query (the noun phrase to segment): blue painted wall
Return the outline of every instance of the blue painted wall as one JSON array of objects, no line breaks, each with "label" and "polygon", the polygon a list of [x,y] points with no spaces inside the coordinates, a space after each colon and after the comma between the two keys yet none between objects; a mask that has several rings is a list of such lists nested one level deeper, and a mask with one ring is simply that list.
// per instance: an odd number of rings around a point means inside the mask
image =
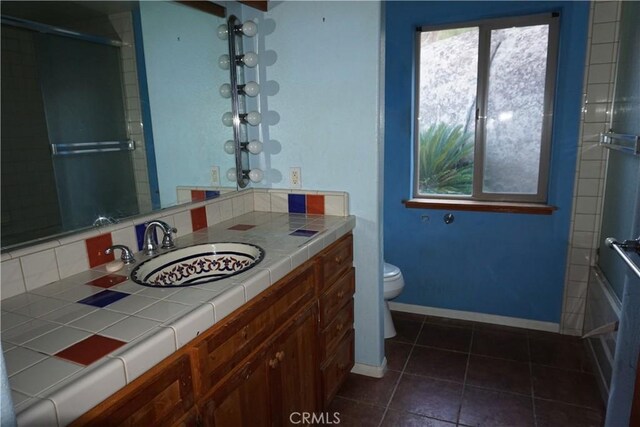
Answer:
[{"label": "blue painted wall", "polygon": [[[401,267],[407,286],[397,302],[448,309],[483,313],[556,323],[560,321],[576,159],[589,8],[589,2],[386,2],[385,6],[386,18],[386,54],[384,184],[384,247],[386,260]],[[414,38],[416,28],[422,26],[547,12],[560,11],[560,38],[550,171],[549,203],[559,208],[552,216],[452,211],[456,220],[447,226],[443,221],[444,210],[406,209],[400,201],[412,197]]]}]

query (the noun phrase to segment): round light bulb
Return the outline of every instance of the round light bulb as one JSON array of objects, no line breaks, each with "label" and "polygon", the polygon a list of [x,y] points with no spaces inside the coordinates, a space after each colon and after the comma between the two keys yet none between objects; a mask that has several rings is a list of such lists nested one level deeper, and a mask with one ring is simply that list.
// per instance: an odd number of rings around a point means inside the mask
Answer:
[{"label": "round light bulb", "polygon": [[243,88],[243,91],[247,96],[254,97],[258,95],[260,87],[259,86],[255,81],[250,81],[245,84]]},{"label": "round light bulb", "polygon": [[252,37],[256,35],[258,31],[257,25],[254,21],[249,20],[245,22],[241,25],[241,30],[244,35],[248,37]]},{"label": "round light bulb", "polygon": [[251,68],[255,67],[258,63],[258,56],[256,53],[252,52],[248,52],[243,55],[242,60],[242,61],[246,66]]},{"label": "round light bulb", "polygon": [[228,28],[226,24],[222,24],[217,27],[217,36],[222,40],[227,40],[228,36]]},{"label": "round light bulb", "polygon": [[230,66],[230,59],[228,54],[224,54],[219,57],[218,62],[219,67],[224,70],[228,70]]},{"label": "round light bulb", "polygon": [[256,140],[251,140],[247,145],[247,150],[252,154],[258,154],[262,151],[263,147],[263,145],[260,141]]},{"label": "round light bulb", "polygon": [[228,180],[233,182],[237,181],[237,179],[236,168],[231,168],[227,171],[226,176]]},{"label": "round light bulb", "polygon": [[232,140],[227,140],[224,145],[224,151],[228,154],[234,154],[235,152],[235,142]]},{"label": "round light bulb", "polygon": [[227,112],[223,114],[222,118],[222,122],[224,126],[231,127],[233,124],[233,116],[231,112]]},{"label": "round light bulb", "polygon": [[261,120],[261,115],[258,111],[253,111],[246,114],[245,119],[246,122],[253,126],[260,124]]},{"label": "round light bulb", "polygon": [[259,169],[256,168],[249,171],[249,179],[253,182],[259,182],[263,179],[264,175],[263,171]]},{"label": "round light bulb", "polygon": [[227,83],[220,85],[219,91],[220,95],[224,98],[230,98],[231,96],[231,85]]}]

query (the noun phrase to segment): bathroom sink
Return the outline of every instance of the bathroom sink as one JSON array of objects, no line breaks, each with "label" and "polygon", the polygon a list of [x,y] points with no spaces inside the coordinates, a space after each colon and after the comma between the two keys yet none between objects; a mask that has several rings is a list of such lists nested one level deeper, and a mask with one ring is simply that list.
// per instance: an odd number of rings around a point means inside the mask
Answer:
[{"label": "bathroom sink", "polygon": [[176,287],[197,285],[227,278],[248,270],[260,263],[264,257],[264,249],[251,244],[230,242],[220,242],[195,245],[174,250],[158,255],[139,264],[131,273],[131,279],[141,285],[155,287]]}]

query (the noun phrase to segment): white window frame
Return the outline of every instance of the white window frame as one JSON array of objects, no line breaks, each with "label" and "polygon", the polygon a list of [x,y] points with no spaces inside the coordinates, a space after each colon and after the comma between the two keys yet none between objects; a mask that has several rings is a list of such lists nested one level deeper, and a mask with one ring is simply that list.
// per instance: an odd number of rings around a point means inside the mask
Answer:
[{"label": "white window frame", "polygon": [[[549,177],[553,114],[559,34],[559,12],[543,14],[493,19],[463,23],[420,27],[416,30],[415,49],[414,126],[414,178],[413,197],[417,199],[451,199],[505,202],[546,203]],[[492,193],[482,192],[483,182],[486,130],[486,118],[488,101],[491,31],[496,29],[542,25],[549,25],[542,129],[541,134],[539,169],[537,189],[536,194]],[[418,119],[420,112],[419,102],[420,78],[420,50],[422,32],[463,28],[478,27],[479,31],[478,60],[478,78],[477,82],[473,178],[471,195],[437,194],[420,194],[419,189],[419,128]]]}]

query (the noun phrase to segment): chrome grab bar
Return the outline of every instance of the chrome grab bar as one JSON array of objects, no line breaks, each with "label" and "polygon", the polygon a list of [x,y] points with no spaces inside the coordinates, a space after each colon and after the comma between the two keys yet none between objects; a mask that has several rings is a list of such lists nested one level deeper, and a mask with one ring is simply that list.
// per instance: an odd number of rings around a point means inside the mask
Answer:
[{"label": "chrome grab bar", "polygon": [[608,238],[604,241],[608,247],[614,249],[623,260],[631,269],[635,273],[638,278],[640,278],[640,267],[629,256],[626,252],[634,252],[640,256],[640,235],[637,239],[633,240],[625,240],[623,243],[619,242],[614,238]]}]

